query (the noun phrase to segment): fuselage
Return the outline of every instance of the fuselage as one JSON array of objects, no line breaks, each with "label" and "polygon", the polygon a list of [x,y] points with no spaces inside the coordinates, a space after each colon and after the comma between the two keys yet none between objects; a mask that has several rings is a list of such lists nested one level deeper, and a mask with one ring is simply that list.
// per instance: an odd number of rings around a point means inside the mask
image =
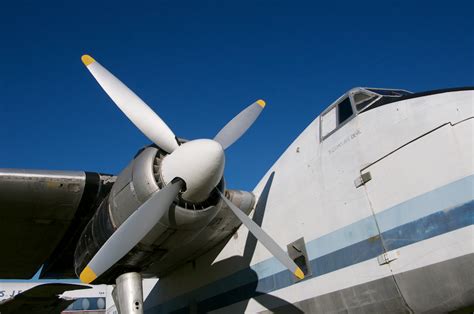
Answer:
[{"label": "fuselage", "polygon": [[[247,239],[248,231],[242,227],[225,243],[161,279],[146,307],[151,310],[171,311],[185,309],[201,311],[256,312],[278,309],[311,312],[371,311],[396,312],[443,312],[464,308],[474,303],[474,256],[473,229],[474,191],[473,138],[474,128],[473,107],[474,92],[471,88],[402,96],[365,106],[354,102],[357,90],[350,91],[328,108],[304,130],[275,163],[253,191],[260,196],[271,175],[271,182],[261,226],[304,267],[307,277],[299,282],[261,246]],[[349,95],[352,113],[342,106]]]}]

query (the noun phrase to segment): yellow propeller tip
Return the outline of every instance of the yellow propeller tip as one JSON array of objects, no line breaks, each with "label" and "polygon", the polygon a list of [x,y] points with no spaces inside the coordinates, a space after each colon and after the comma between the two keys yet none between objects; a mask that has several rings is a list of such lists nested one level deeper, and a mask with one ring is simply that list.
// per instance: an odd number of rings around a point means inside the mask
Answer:
[{"label": "yellow propeller tip", "polygon": [[95,62],[95,60],[89,55],[83,55],[81,58],[81,59],[85,66],[87,66]]},{"label": "yellow propeller tip", "polygon": [[265,101],[264,101],[260,99],[260,100],[257,101],[257,104],[263,108],[264,108],[266,104]]},{"label": "yellow propeller tip", "polygon": [[88,266],[81,272],[80,277],[81,282],[88,284],[95,280],[97,277],[93,270]]},{"label": "yellow propeller tip", "polygon": [[301,279],[305,279],[303,278],[305,277],[303,272],[299,267],[294,271],[294,275],[298,278]]}]

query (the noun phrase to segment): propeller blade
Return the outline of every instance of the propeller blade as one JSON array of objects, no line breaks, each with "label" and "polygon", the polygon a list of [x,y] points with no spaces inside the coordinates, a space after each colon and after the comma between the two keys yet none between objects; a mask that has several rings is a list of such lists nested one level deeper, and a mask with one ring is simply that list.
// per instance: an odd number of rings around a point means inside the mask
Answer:
[{"label": "propeller blade", "polygon": [[228,148],[230,146],[242,136],[247,130],[255,121],[258,117],[266,104],[263,100],[258,100],[246,108],[242,111],[223,127],[219,132],[214,138],[214,140],[220,143],[224,149]]},{"label": "propeller blade", "polygon": [[80,274],[80,280],[85,283],[89,284],[106,271],[124,256],[150,232],[160,219],[169,209],[173,201],[180,191],[184,186],[184,182],[180,179],[176,179],[162,189],[156,192],[131,215],[128,218],[112,235],[104,244],[94,256]]},{"label": "propeller blade", "polygon": [[256,239],[277,259],[286,267],[297,277],[300,279],[304,279],[304,273],[286,253],[272,238],[251,219],[243,212],[229,200],[219,191],[218,191],[220,195],[223,200],[237,217],[247,228]]},{"label": "propeller blade", "polygon": [[119,108],[132,122],[138,129],[154,143],[169,153],[171,153],[178,145],[175,135],[162,119],[131,90],[111,73],[88,55],[83,55],[81,59],[84,64],[104,90]]}]

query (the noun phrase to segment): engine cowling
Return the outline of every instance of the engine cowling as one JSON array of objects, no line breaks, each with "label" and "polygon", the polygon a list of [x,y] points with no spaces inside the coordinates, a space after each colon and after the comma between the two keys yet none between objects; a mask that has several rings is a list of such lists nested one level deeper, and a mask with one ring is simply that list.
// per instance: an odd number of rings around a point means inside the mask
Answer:
[{"label": "engine cowling", "polygon": [[[161,171],[161,162],[167,153],[156,147],[150,146],[140,151],[125,169],[120,173],[109,194],[104,200],[82,233],[75,251],[75,270],[78,275],[84,267],[118,227],[155,192],[163,187],[164,183]],[[222,207],[222,203],[215,189],[206,200],[199,202],[191,202],[178,195],[169,211],[138,245],[102,276],[102,282],[106,282],[117,274],[126,270],[140,271],[147,268],[149,264],[163,257],[168,251],[185,245],[194,239],[211,221]],[[225,185],[223,177],[216,187],[223,192]]]}]

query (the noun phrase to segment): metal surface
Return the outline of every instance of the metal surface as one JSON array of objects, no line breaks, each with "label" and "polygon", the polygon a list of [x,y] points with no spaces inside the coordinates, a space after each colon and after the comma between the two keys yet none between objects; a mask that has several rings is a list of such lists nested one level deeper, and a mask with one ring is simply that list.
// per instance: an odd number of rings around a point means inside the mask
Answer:
[{"label": "metal surface", "polygon": [[[282,306],[274,303],[275,307],[268,311],[264,311],[259,313],[286,313],[290,310],[296,308],[307,313],[433,313],[445,313],[457,309],[465,308],[471,305],[470,300],[474,292],[474,278],[473,274],[474,264],[473,256],[468,255],[450,260],[442,263],[425,267],[419,269],[396,275],[396,277],[409,279],[409,283],[401,287],[409,306],[404,305],[404,300],[399,296],[397,291],[392,284],[393,279],[388,277],[330,293],[298,302],[291,305]],[[466,284],[460,285],[460,281],[470,281]],[[454,275],[452,269],[456,271]]]},{"label": "metal surface", "polygon": [[193,203],[205,202],[209,197],[222,179],[224,171],[225,159],[224,151],[221,145],[215,141],[207,139],[198,139],[181,144],[172,154],[164,157],[161,163],[160,172],[164,183],[167,184],[177,177],[181,178],[186,183],[186,189],[181,195],[184,200]]},{"label": "metal surface", "polygon": [[296,276],[301,279],[303,279],[304,275],[300,268],[296,264],[276,242],[259,226],[240,209],[231,202],[220,192],[221,197],[227,205],[252,234],[270,253]]},{"label": "metal surface", "polygon": [[85,55],[82,60],[99,84],[119,108],[143,134],[149,138],[153,142],[168,152],[171,152],[178,147],[175,135],[163,120],[131,90],[111,73],[97,62],[89,56]]},{"label": "metal surface", "polygon": [[74,217],[82,196],[85,184],[85,172],[52,171],[0,169],[0,235],[1,243],[0,264],[0,278],[31,278],[42,264],[48,259],[62,238]]},{"label": "metal surface", "polygon": [[[311,263],[310,265],[309,261],[306,246],[306,244],[303,237],[287,245],[287,251],[289,256],[302,270],[306,278],[307,277],[312,275]],[[300,279],[295,278],[295,282]]]},{"label": "metal surface", "polygon": [[[58,244],[55,250],[45,262],[41,270],[40,278],[45,279],[73,278],[76,276],[72,262],[74,259],[74,252],[82,232],[90,220],[97,211],[99,206],[106,198],[114,182],[116,177],[92,172],[86,172],[86,177],[84,191],[74,217],[69,226],[62,239]],[[107,227],[102,220],[101,228]]]},{"label": "metal surface", "polygon": [[358,177],[354,180],[354,184],[356,188],[360,187],[365,184],[372,179],[371,174],[370,172],[366,172],[364,173],[363,173]]},{"label": "metal surface", "polygon": [[236,141],[248,130],[258,117],[262,111],[265,106],[265,102],[262,100],[258,100],[246,108],[242,111],[223,127],[219,132],[214,138],[214,140],[220,143],[224,149],[225,149],[232,145]]},{"label": "metal surface", "polygon": [[[380,312],[446,312],[464,309],[474,304],[473,247],[472,236],[474,230],[472,215],[474,209],[473,118],[473,90],[460,90],[409,98],[362,112],[319,143],[320,118],[315,119],[278,159],[254,190],[256,196],[262,191],[267,175],[276,172],[267,203],[267,212],[261,226],[270,233],[278,243],[290,243],[303,236],[314,275],[296,283],[291,278],[291,273],[284,269],[262,246],[258,246],[244,270],[238,262],[248,237],[248,231],[241,227],[224,245],[177,269],[160,280],[158,297],[150,306],[150,310],[178,311],[193,307],[202,312],[228,313],[257,312],[269,309],[275,312],[343,313]],[[369,170],[373,178],[360,188],[354,187],[354,179],[361,174]],[[379,264],[377,257],[386,252],[389,263]],[[389,255],[395,250],[400,253],[396,259]]]},{"label": "metal surface", "polygon": [[156,147],[147,147],[131,161],[129,165],[119,174],[116,184],[113,186],[109,197],[110,213],[113,224],[115,228],[119,227],[130,215],[154,193],[159,189],[156,181],[154,177],[153,164],[155,158],[159,151]]},{"label": "metal surface", "polygon": [[[167,214],[171,204],[177,195],[184,186],[184,182],[178,179],[155,193],[132,214],[107,240],[101,247],[81,273],[80,280],[86,283],[90,283],[110,268],[132,249],[158,222],[163,215]],[[92,276],[87,274],[88,270],[92,270]]]},{"label": "metal surface", "polygon": [[143,295],[142,278],[140,274],[135,272],[129,272],[131,273],[126,273],[120,276],[116,279],[116,286],[112,293],[116,307],[117,307],[119,314],[144,314],[143,305]]},{"label": "metal surface", "polygon": [[[98,278],[97,282],[106,283],[113,282],[117,276],[125,271],[140,271],[152,276],[165,273],[170,269],[181,265],[190,259],[207,251],[228,237],[240,223],[234,217],[215,192],[204,202],[197,204],[186,202],[180,197],[176,198],[170,210],[134,248],[108,271]],[[109,195],[102,203],[92,219],[85,228],[79,241],[74,259],[74,267],[78,276],[101,247],[120,225],[148,199],[163,186],[160,175],[161,159],[166,153],[154,147],[147,147],[139,152],[126,168],[118,175]],[[254,197],[251,193],[239,191],[227,191],[228,195],[232,202],[247,213],[252,209],[254,202]],[[225,184],[223,178],[219,184],[219,189],[225,190]]]},{"label": "metal surface", "polygon": [[[229,239],[241,223],[226,204],[222,202],[219,210],[216,215],[190,242],[182,244],[169,242],[172,245],[176,245],[174,249],[170,250],[158,261],[154,262],[146,272],[146,276],[152,276],[156,275],[160,276],[168,274],[173,270],[187,262],[195,260],[199,256],[210,250],[224,241]],[[255,196],[249,192],[234,190],[226,190],[225,196],[235,205],[241,209],[247,216],[255,206]]]},{"label": "metal surface", "polygon": [[[290,304],[274,299],[266,303],[268,310],[258,312],[262,314],[279,313],[343,313],[347,314],[364,313],[413,313],[404,304],[404,302],[394,285],[392,277],[385,278],[329,293],[324,295],[306,299],[292,304]],[[227,311],[228,314],[237,312]]]},{"label": "metal surface", "polygon": [[396,274],[395,278],[399,284],[400,289],[407,303],[412,310],[417,313],[423,312],[428,313],[444,313],[452,311],[455,309],[462,309],[471,306],[471,312],[474,305],[474,254],[470,254],[465,256],[460,257],[407,272]]}]

